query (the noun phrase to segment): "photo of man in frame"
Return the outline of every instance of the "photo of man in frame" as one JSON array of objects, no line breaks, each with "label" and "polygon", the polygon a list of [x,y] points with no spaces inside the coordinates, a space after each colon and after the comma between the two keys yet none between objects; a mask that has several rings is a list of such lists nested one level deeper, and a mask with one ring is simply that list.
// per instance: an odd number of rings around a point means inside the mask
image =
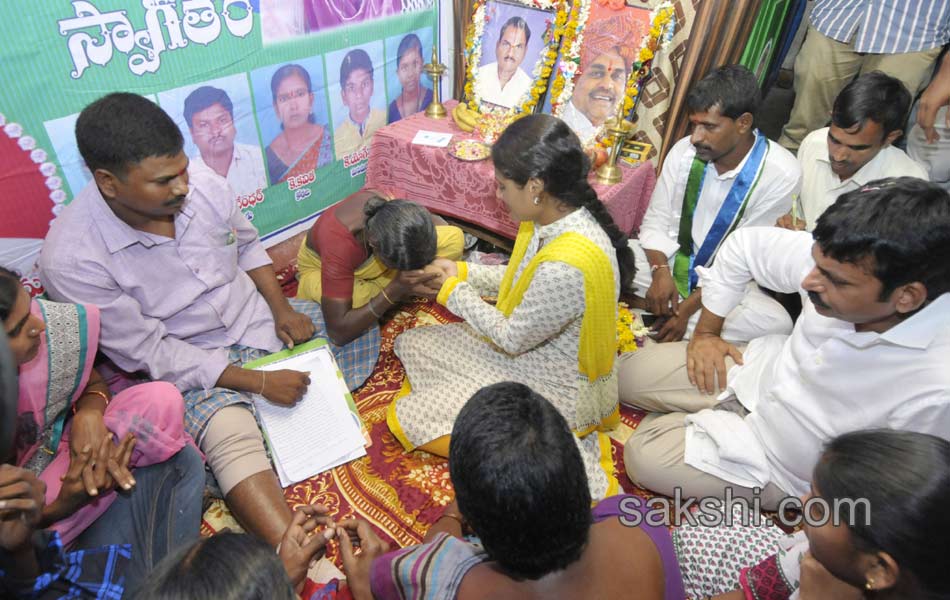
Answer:
[{"label": "photo of man in frame", "polygon": [[496,107],[507,109],[524,102],[534,83],[533,72],[545,49],[545,34],[553,18],[551,12],[503,2],[491,1],[486,4],[486,25],[483,38],[481,59],[474,85],[476,93],[481,103],[490,109]]},{"label": "photo of man in frame", "polygon": [[627,82],[637,55],[642,36],[649,31],[649,11],[641,8],[624,8],[617,10],[597,6],[593,8],[585,31],[580,56],[580,63],[571,98],[565,105],[560,116],[586,142],[593,138],[607,119],[615,114],[625,95]]}]

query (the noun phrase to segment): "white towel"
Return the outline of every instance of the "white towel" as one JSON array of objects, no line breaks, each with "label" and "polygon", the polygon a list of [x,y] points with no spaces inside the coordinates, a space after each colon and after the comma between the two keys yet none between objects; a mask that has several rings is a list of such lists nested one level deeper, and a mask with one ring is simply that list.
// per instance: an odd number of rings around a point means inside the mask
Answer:
[{"label": "white towel", "polygon": [[770,469],[763,449],[752,431],[738,414],[724,410],[707,409],[685,417],[686,426],[685,459],[686,464],[727,481],[748,488],[763,488],[770,480]]}]

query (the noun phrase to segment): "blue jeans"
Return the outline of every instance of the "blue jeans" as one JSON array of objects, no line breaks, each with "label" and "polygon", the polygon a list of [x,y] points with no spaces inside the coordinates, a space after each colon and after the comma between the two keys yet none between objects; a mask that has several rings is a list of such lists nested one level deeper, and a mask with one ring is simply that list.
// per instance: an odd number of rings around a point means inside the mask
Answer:
[{"label": "blue jeans", "polygon": [[199,453],[189,445],[165,462],[133,470],[136,487],[128,494],[119,494],[113,504],[75,540],[70,550],[93,548],[115,544],[131,544],[132,559],[126,579],[126,592],[134,590],[165,556],[198,537],[202,512],[202,499],[205,477],[204,465]]}]

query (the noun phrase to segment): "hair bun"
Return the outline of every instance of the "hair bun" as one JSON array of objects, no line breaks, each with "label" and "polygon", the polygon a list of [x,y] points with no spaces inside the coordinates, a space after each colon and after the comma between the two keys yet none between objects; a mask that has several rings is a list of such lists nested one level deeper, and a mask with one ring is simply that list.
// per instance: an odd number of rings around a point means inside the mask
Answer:
[{"label": "hair bun", "polygon": [[363,212],[367,219],[373,217],[382,207],[386,205],[387,200],[377,195],[375,195],[369,198],[364,206]]}]

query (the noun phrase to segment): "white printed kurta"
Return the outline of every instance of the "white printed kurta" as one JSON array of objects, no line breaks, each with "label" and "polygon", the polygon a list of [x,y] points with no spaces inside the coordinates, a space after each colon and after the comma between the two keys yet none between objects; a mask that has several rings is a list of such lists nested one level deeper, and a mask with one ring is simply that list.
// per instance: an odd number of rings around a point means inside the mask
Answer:
[{"label": "white printed kurta", "polygon": [[[506,266],[469,265],[467,280],[459,283],[448,297],[447,308],[464,319],[465,323],[415,328],[397,337],[394,348],[405,368],[413,392],[396,401],[395,414],[406,437],[416,448],[451,432],[455,419],[466,401],[479,389],[498,382],[511,381],[524,383],[553,403],[574,431],[584,430],[599,423],[617,407],[617,381],[615,372],[593,384],[578,369],[578,354],[581,325],[585,304],[583,272],[562,262],[550,261],[540,264],[520,304],[507,316],[481,297],[497,295]],[[613,303],[619,293],[619,273],[615,252],[606,233],[586,209],[580,209],[549,225],[536,227],[522,262],[518,266],[512,288],[540,247],[570,230],[588,238],[604,251],[610,261],[615,281]],[[578,441],[586,464],[593,496],[600,499],[607,490],[608,479],[600,465],[600,449],[596,433]]]}]

